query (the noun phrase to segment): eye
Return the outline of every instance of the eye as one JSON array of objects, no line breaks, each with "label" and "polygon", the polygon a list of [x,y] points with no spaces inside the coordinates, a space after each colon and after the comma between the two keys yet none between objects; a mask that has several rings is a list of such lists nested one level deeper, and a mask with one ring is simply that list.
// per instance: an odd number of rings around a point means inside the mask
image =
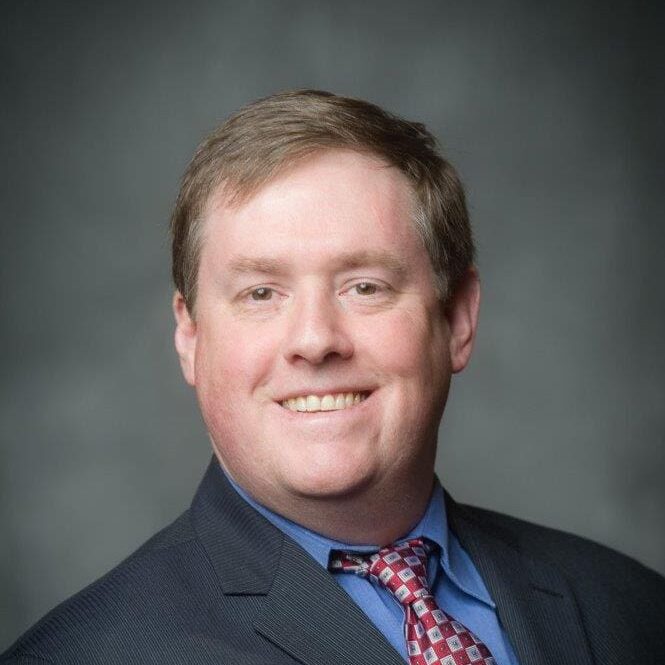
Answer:
[{"label": "eye", "polygon": [[353,287],[358,295],[372,295],[376,294],[378,290],[378,286],[376,284],[369,282],[360,282]]},{"label": "eye", "polygon": [[273,295],[273,289],[266,287],[259,287],[254,289],[250,293],[252,300],[257,301],[267,301],[271,299]]}]

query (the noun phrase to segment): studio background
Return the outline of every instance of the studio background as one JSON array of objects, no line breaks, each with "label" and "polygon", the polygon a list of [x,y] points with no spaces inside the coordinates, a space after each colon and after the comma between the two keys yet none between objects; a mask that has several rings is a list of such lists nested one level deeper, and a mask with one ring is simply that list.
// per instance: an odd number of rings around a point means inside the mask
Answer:
[{"label": "studio background", "polygon": [[411,2],[301,2],[101,3],[14,1],[2,3],[0,129],[2,133],[0,269],[2,289],[0,443],[0,651],[59,601],[101,575],[187,507],[211,453],[192,391],[183,383],[172,346],[171,292],[167,222],[180,177],[198,141],[230,112],[258,97],[293,87],[314,87],[371,100],[396,113],[427,123],[466,182],[484,291],[477,348],[469,370],[455,378],[440,437],[438,473],[455,498],[588,536],[618,549],[665,574],[665,365],[663,152],[662,11],[655,3]]}]

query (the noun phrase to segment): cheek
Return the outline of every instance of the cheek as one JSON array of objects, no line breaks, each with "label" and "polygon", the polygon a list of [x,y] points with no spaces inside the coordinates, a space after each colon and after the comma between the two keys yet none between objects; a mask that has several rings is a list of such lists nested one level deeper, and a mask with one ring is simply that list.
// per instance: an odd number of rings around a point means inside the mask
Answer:
[{"label": "cheek", "polygon": [[[379,370],[386,388],[385,393],[384,425],[400,440],[429,441],[431,434],[436,432],[446,401],[451,373],[444,326],[440,326],[429,316],[418,316],[412,312],[402,312],[390,318],[390,325],[376,326],[374,335],[369,336],[373,343],[365,348],[372,354],[373,365]],[[402,450],[404,454],[415,451],[417,447],[406,446]]]},{"label": "cheek", "polygon": [[433,378],[446,373],[446,369],[449,364],[449,353],[444,330],[441,324],[422,311],[402,310],[393,312],[381,322],[375,322],[365,331],[363,345],[375,360],[375,364],[387,377],[400,378],[410,382],[430,384]]},{"label": "cheek", "polygon": [[242,403],[251,398],[254,390],[264,382],[269,374],[276,357],[276,345],[271,341],[275,338],[267,331],[254,329],[248,332],[245,326],[225,325],[222,320],[220,324],[199,339],[196,356],[196,375],[198,391],[208,407],[224,411],[233,410],[233,405]]},{"label": "cheek", "polygon": [[265,371],[275,356],[275,350],[270,331],[245,326],[232,322],[220,320],[213,330],[202,336],[197,349],[196,360],[197,376],[204,376],[207,383],[232,391],[235,386],[246,386]]},{"label": "cheek", "polygon": [[[271,337],[255,330],[252,335],[236,326],[219,327],[200,338],[196,358],[196,390],[201,412],[218,454],[231,471],[239,478],[244,477],[242,472],[247,456],[246,441],[261,439],[259,410],[261,406],[259,389],[269,375],[276,356],[268,341]],[[261,450],[254,450],[258,463],[266,463],[259,459]]]}]

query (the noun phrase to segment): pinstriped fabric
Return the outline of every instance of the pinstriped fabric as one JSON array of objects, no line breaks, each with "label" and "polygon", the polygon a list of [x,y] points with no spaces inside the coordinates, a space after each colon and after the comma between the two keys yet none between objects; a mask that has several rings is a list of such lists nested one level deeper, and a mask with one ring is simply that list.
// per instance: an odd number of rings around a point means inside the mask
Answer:
[{"label": "pinstriped fabric", "polygon": [[296,543],[288,539],[284,543],[281,560],[276,572],[273,586],[260,615],[255,619],[254,626],[258,632],[293,656],[298,662],[313,665],[405,665],[402,658],[324,568],[317,563]]},{"label": "pinstriped fabric", "polygon": [[[498,616],[509,634],[516,653],[523,664],[610,665],[662,665],[665,659],[665,579],[638,563],[612,550],[573,535],[546,528],[493,512],[458,505],[446,494],[446,501],[450,526],[474,561],[497,607]],[[566,640],[561,639],[560,629],[566,626]]]},{"label": "pinstriped fabric", "polygon": [[[233,614],[240,625],[250,626],[258,611],[260,597],[226,599],[219,589],[213,570],[199,543],[191,541],[178,547],[159,550],[165,559],[152,553],[146,558],[131,561],[74,597],[45,618],[39,626],[24,637],[18,651],[58,664],[86,664],[123,665],[199,663],[259,664],[265,661],[292,665],[292,660],[277,648],[268,648],[260,657],[252,655],[252,644],[257,639],[252,629],[237,631],[232,635],[224,633],[228,615]],[[173,588],[178,588],[181,593],[174,595]],[[182,559],[190,562],[183,566]],[[9,659],[9,663],[22,662]]]},{"label": "pinstriped fabric", "polygon": [[[496,540],[478,524],[465,521],[465,512],[453,509],[451,527],[463,534],[459,541],[475,560],[474,554],[487,547],[488,539],[495,544],[492,558],[485,557],[477,566],[496,605],[499,618],[508,631],[516,653],[522,663],[564,663],[572,665],[589,665],[593,663],[579,613],[569,586],[564,578],[554,570],[542,563],[534,569],[528,557],[519,551],[517,543],[508,539]],[[561,638],[561,626],[567,626],[565,639]],[[506,576],[513,580],[510,588],[505,582]],[[454,506],[448,496],[449,505]]]},{"label": "pinstriped fabric", "polygon": [[[304,551],[254,511],[232,490],[214,458],[189,511],[104,577],[54,610],[23,636],[0,659],[2,665],[261,665],[404,665],[401,658],[329,574]],[[457,505],[447,497],[450,525],[480,571],[522,665],[655,665],[665,649],[665,580],[625,557],[584,540],[496,514]],[[241,571],[231,575],[228,545],[237,537],[254,547]],[[564,645],[555,626],[564,626],[569,637]],[[314,611],[320,618],[312,625],[309,618]],[[624,650],[627,639],[635,646],[629,651]],[[261,549],[270,554],[262,565]]]},{"label": "pinstriped fabric", "polygon": [[[213,461],[206,474],[197,493],[192,502],[191,519],[196,534],[201,541],[217,574],[219,582],[226,593],[257,594],[266,594],[272,583],[274,572],[278,564],[284,535],[239,497],[229,485],[218,464]],[[226,492],[219,492],[220,486],[226,488]],[[244,562],[239,567],[238,561]]]},{"label": "pinstriped fabric", "polygon": [[[228,486],[216,463],[212,463],[188,514],[100,580],[63,604],[25,635],[0,660],[3,665],[13,665],[38,658],[61,665],[176,665],[274,665],[356,663],[360,657],[369,665],[403,665],[402,660],[346,594],[310,556],[255,512]],[[303,614],[312,610],[305,598],[318,607],[334,603],[322,619],[333,636],[314,643],[312,655],[303,648]],[[244,571],[229,575],[228,545],[237,537],[254,539],[256,556],[250,553]],[[328,633],[315,625],[309,643]],[[294,576],[298,570],[307,572],[305,582]],[[255,577],[247,571],[263,561]],[[260,556],[262,549],[272,554],[265,561]],[[368,656],[378,654],[374,662]]]}]

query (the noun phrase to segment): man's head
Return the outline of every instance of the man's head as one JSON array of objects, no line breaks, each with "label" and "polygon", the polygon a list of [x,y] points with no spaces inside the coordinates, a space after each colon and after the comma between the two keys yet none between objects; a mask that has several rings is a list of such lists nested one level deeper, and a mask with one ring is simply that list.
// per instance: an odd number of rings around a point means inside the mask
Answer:
[{"label": "man's head", "polygon": [[[365,103],[305,91],[278,96],[250,106],[223,125],[200,148],[186,176],[174,219],[174,250],[176,345],[186,380],[194,386],[217,455],[228,472],[261,503],[316,530],[348,540],[399,535],[425,505],[431,487],[438,426],[446,400],[451,374],[464,368],[470,353],[477,320],[478,288],[462,191],[451,167],[433,152],[433,140],[422,127],[400,121]],[[403,522],[383,529],[373,513],[402,500],[406,505],[392,508]],[[421,224],[434,208],[440,213],[427,232]],[[462,250],[444,232],[461,236]],[[194,231],[181,228],[188,215]],[[264,161],[259,160],[259,145],[264,145]],[[188,251],[192,266],[182,257]]]}]

